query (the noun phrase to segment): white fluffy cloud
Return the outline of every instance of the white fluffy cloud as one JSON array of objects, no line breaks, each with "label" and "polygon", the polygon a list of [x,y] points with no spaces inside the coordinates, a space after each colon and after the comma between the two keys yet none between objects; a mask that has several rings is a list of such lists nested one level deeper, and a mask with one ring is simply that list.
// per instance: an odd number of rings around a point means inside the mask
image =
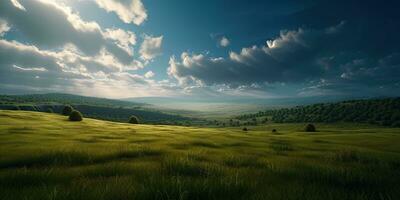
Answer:
[{"label": "white fluffy cloud", "polygon": [[149,71],[145,73],[144,76],[146,78],[151,78],[155,76],[154,72],[150,71]]},{"label": "white fluffy cloud", "polygon": [[133,50],[132,46],[136,44],[136,36],[133,32],[129,31],[126,31],[122,29],[117,29],[113,28],[115,29],[106,29],[105,33],[104,34],[105,38],[111,39],[116,41],[118,46],[122,49],[124,49],[129,55],[133,55]]},{"label": "white fluffy cloud", "polygon": [[101,49],[105,48],[118,59],[121,63],[128,64],[132,61],[132,47],[136,42],[136,36],[131,32],[118,29],[111,29],[103,30],[96,22],[90,21],[84,21],[77,13],[73,12],[70,8],[55,1],[39,0],[32,1],[30,0],[19,0],[19,3],[27,9],[24,11],[19,9],[9,1],[2,1],[0,9],[0,18],[7,19],[7,23],[24,35],[25,39],[30,43],[40,48],[51,48],[55,49],[60,48],[67,44],[73,44],[84,54],[92,56],[98,54]]},{"label": "white fluffy cloud", "polygon": [[[0,2],[0,85],[2,90],[32,92],[30,91],[51,92],[67,92],[97,96],[124,97],[169,94],[173,93],[167,85],[158,83],[151,79],[155,75],[151,70],[144,75],[138,75],[132,71],[145,67],[146,63],[141,60],[139,55],[134,55],[133,47],[138,43],[135,33],[118,28],[103,29],[100,25],[93,21],[89,22],[84,20],[70,8],[57,1],[41,0],[9,0]],[[151,59],[160,53],[158,49],[161,45],[162,37],[156,38],[147,37],[152,41],[145,41],[143,46],[145,57]],[[24,36],[24,42],[13,40],[8,40],[6,33],[11,29],[15,32]]]},{"label": "white fluffy cloud", "polygon": [[139,51],[142,59],[147,61],[150,60],[154,59],[156,56],[161,55],[161,46],[162,44],[163,36],[155,37],[153,37],[146,35],[144,36],[144,40],[141,46]]},{"label": "white fluffy cloud", "polygon": [[139,25],[143,23],[147,18],[147,12],[141,0],[96,0],[97,5],[101,8],[102,8],[108,12],[112,12],[116,13],[121,20],[125,23],[135,23],[133,24]]},{"label": "white fluffy cloud", "polygon": [[224,36],[220,39],[219,44],[220,46],[225,47],[229,46],[230,42],[228,38]]}]

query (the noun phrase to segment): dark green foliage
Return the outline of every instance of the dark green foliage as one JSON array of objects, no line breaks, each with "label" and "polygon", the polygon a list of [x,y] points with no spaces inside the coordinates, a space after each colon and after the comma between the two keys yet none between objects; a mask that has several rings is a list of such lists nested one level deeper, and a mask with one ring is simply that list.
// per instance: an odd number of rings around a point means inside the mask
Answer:
[{"label": "dark green foliage", "polygon": [[276,133],[278,131],[276,129],[272,129],[272,133]]},{"label": "dark green foliage", "polygon": [[20,95],[0,95],[0,102],[7,103],[53,103],[55,102],[63,104],[73,104],[86,105],[109,106],[115,106],[128,107],[141,106],[146,104],[124,101],[103,98],[91,97],[58,93],[50,93],[48,94],[42,94]]},{"label": "dark green foliage", "polygon": [[47,111],[49,113],[54,113],[53,109],[52,108],[48,108]]},{"label": "dark green foliage", "polygon": [[246,131],[247,131],[249,130],[245,127],[241,130]]},{"label": "dark green foliage", "polygon": [[69,120],[72,121],[82,121],[83,117],[81,113],[79,111],[75,110],[73,110],[69,116]]},{"label": "dark green foliage", "polygon": [[67,105],[63,108],[62,113],[63,115],[68,116],[72,113],[73,109],[70,105]]},{"label": "dark green foliage", "polygon": [[132,124],[139,124],[139,120],[136,116],[132,116],[130,117],[128,122]]},{"label": "dark green foliage", "polygon": [[304,130],[304,131],[309,132],[316,132],[316,129],[314,125],[312,124],[307,124]]},{"label": "dark green foliage", "polygon": [[337,102],[339,103],[325,103],[302,106],[298,106],[291,108],[287,108],[263,111],[253,114],[248,114],[237,117],[240,120],[247,121],[255,118],[256,117],[270,117],[271,121],[279,123],[290,123],[313,122],[320,122],[324,123],[337,122],[352,122],[376,124],[386,126],[400,127],[400,98],[389,98],[385,99],[356,100]]}]

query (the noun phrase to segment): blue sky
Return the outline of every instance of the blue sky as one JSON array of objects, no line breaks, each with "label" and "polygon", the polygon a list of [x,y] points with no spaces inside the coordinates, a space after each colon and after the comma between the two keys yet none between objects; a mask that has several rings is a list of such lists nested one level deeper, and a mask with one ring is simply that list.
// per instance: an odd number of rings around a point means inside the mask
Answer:
[{"label": "blue sky", "polygon": [[400,91],[400,40],[397,35],[400,29],[400,15],[395,8],[399,6],[396,1],[387,1],[383,4],[376,1],[364,1],[356,0],[346,1],[304,0],[254,0],[250,1],[214,0],[192,1],[170,0],[166,1],[142,0],[5,0],[0,2],[0,92],[13,94],[59,92],[114,98],[153,96],[167,96],[209,98],[262,98],[318,96],[393,96]]}]

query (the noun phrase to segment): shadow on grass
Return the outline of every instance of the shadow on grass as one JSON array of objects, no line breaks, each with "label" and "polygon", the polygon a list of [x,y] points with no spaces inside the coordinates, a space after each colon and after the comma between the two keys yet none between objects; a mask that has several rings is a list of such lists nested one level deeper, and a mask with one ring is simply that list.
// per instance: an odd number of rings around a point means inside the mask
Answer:
[{"label": "shadow on grass", "polygon": [[160,150],[151,149],[146,147],[138,147],[134,148],[130,147],[122,147],[116,151],[110,154],[102,155],[97,155],[82,151],[56,151],[22,156],[16,159],[8,160],[0,160],[0,168],[12,168],[25,167],[29,168],[32,167],[40,167],[59,166],[64,167],[82,165],[92,164],[103,163],[124,159],[129,159],[152,156],[159,156],[165,153]]}]

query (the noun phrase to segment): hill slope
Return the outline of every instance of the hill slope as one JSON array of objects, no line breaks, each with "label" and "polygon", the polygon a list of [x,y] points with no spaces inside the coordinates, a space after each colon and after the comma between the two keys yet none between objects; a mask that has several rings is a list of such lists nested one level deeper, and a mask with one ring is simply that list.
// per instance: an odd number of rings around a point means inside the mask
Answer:
[{"label": "hill slope", "polygon": [[279,123],[302,122],[352,122],[376,124],[387,126],[400,127],[400,98],[387,98],[383,99],[355,100],[338,102],[336,103],[322,103],[304,106],[298,106],[291,108],[276,109],[263,111],[253,114],[249,114],[238,116],[237,119],[244,120],[250,120],[261,117]]},{"label": "hill slope", "polygon": [[55,93],[48,94],[16,95],[0,95],[0,110],[21,110],[32,111],[47,112],[50,108],[53,112],[60,113],[66,104],[72,105],[73,108],[78,110],[83,113],[86,117],[121,122],[126,122],[130,116],[135,115],[141,120],[141,123],[160,124],[171,124],[187,122],[200,121],[195,119],[181,116],[176,114],[163,112],[159,110],[147,108],[148,104],[132,102],[101,98]]},{"label": "hill slope", "polygon": [[[0,111],[0,199],[134,199],[311,199],[399,199],[400,168],[400,129],[392,128],[379,128],[371,126],[353,124],[317,125],[318,132],[313,134],[302,132],[302,124],[271,124],[267,126],[249,127],[250,131],[244,132],[237,128],[193,128],[173,126],[136,125],[88,119],[80,122],[69,122],[64,116],[36,112],[16,111]],[[278,129],[278,133],[269,133],[272,128]]]}]

